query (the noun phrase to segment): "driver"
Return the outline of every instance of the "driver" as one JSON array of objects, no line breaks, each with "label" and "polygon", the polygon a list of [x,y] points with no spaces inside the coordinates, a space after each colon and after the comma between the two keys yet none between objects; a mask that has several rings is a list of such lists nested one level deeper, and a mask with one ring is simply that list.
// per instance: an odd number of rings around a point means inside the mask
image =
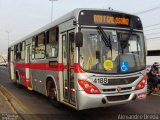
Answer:
[{"label": "driver", "polygon": [[160,81],[160,76],[159,78],[160,74],[159,67],[159,63],[158,62],[154,62],[154,63],[151,68],[150,72],[148,74],[149,81],[154,87],[155,89],[157,86],[157,85]]}]

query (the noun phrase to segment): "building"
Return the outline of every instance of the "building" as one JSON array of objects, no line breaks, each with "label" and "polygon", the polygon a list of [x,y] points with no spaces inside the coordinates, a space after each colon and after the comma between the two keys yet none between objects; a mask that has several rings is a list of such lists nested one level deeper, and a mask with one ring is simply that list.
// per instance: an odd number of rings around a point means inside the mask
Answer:
[{"label": "building", "polygon": [[155,62],[159,62],[160,64],[160,40],[156,39],[157,40],[147,40],[147,49],[148,55],[147,53],[146,63],[147,65],[151,65]]}]

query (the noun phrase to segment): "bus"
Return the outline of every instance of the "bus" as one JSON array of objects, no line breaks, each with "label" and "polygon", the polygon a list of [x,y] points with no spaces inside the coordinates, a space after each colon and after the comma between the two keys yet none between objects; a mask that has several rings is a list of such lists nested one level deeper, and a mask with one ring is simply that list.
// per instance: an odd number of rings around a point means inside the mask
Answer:
[{"label": "bus", "polygon": [[10,78],[19,85],[23,85],[30,90],[36,91],[48,97],[53,104],[57,105],[62,103],[71,107],[77,110],[89,109],[92,108],[105,107],[115,105],[129,103],[133,101],[141,100],[146,98],[146,88],[147,81],[145,68],[146,62],[145,42],[143,33],[143,29],[141,21],[139,17],[134,15],[113,10],[99,9],[88,9],[77,8],[60,18],[50,23],[25,37],[10,45],[8,49],[8,55]]}]

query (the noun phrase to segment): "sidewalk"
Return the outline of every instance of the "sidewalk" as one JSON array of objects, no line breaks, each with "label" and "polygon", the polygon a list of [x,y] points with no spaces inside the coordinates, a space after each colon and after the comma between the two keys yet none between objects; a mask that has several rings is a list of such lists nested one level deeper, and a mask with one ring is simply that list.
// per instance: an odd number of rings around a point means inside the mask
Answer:
[{"label": "sidewalk", "polygon": [[8,100],[2,93],[0,90],[0,114],[6,113],[7,114],[16,114],[16,112],[11,105]]},{"label": "sidewalk", "polygon": [[18,118],[18,116],[16,112],[9,102],[7,98],[5,97],[1,91],[0,92],[0,120],[5,120],[10,119],[17,120]]},{"label": "sidewalk", "polygon": [[0,83],[0,120],[40,120],[40,118],[35,114],[27,107],[18,99],[9,91],[3,86]]}]

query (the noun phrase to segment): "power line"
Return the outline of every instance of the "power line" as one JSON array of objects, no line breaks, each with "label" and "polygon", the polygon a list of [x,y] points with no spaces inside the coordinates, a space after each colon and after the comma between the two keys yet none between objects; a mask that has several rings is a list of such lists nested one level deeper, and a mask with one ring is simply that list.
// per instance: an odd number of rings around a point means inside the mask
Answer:
[{"label": "power line", "polygon": [[144,28],[147,28],[155,26],[160,25],[160,23],[157,24],[149,25],[148,26],[144,26]]},{"label": "power line", "polygon": [[144,35],[149,35],[160,34],[160,32],[154,32],[156,33],[150,33]]},{"label": "power line", "polygon": [[159,27],[157,28],[156,28],[145,30],[143,31],[148,31],[160,29],[160,27]]},{"label": "power line", "polygon": [[148,12],[153,11],[157,9],[160,9],[160,6],[156,7],[142,11],[136,13],[134,13],[138,15],[143,14]]},{"label": "power line", "polygon": [[155,39],[160,38],[160,37],[155,37],[151,38],[146,38],[149,39]]}]

